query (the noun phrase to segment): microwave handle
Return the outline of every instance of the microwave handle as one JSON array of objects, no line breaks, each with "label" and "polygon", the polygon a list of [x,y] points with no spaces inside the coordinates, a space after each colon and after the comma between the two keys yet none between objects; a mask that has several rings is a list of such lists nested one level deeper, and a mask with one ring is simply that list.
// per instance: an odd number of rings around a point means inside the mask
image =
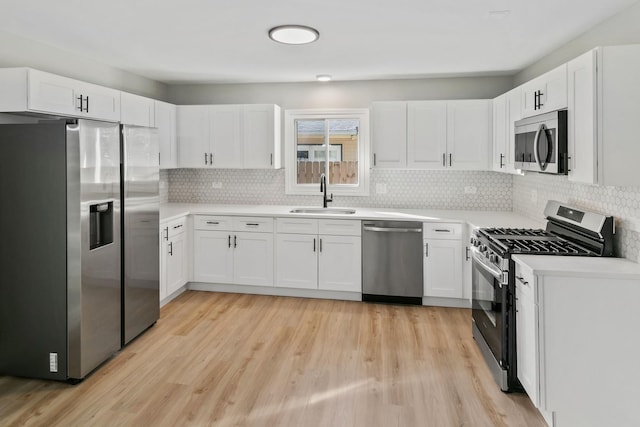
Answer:
[{"label": "microwave handle", "polygon": [[539,151],[539,146],[541,134],[546,131],[546,126],[545,124],[541,124],[538,129],[534,138],[534,155],[536,163],[540,168],[541,170],[545,170],[546,165],[542,165],[541,161],[538,155]]}]

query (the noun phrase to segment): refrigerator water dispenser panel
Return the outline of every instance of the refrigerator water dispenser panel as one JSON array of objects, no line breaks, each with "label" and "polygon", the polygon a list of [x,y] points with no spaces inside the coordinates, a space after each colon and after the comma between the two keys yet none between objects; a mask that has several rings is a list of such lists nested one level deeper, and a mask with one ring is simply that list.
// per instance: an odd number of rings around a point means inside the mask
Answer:
[{"label": "refrigerator water dispenser panel", "polygon": [[113,243],[114,227],[113,202],[94,204],[90,205],[90,250],[94,249]]}]

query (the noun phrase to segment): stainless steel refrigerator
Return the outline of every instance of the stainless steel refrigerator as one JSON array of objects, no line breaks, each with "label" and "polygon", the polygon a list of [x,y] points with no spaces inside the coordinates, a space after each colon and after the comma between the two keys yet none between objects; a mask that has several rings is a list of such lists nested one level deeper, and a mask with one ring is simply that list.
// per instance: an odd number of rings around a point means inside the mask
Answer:
[{"label": "stainless steel refrigerator", "polygon": [[0,220],[2,240],[0,250],[0,374],[62,380],[83,378],[121,348],[121,239],[120,130],[118,125],[84,120],[72,121],[59,120],[45,123],[0,125]]},{"label": "stainless steel refrigerator", "polygon": [[122,126],[122,153],[123,165],[122,169],[123,235],[124,245],[123,249],[122,326],[122,345],[124,346],[156,322],[159,317],[159,191],[159,148],[156,130],[144,127],[130,126]]},{"label": "stainless steel refrigerator", "polygon": [[159,311],[158,208],[158,149],[154,130],[86,120],[66,120],[62,119],[30,124],[0,125],[0,228],[0,374],[60,380],[82,379],[157,320]]}]

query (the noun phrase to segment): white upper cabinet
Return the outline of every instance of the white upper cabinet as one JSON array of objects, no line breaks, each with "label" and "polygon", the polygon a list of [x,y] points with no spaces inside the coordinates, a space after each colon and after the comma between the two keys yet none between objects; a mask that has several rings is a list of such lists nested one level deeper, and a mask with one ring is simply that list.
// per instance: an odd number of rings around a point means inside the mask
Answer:
[{"label": "white upper cabinet", "polygon": [[373,102],[374,158],[374,167],[385,168],[434,169],[481,170],[489,170],[489,159],[491,131],[491,100],[468,100],[446,101],[433,101],[383,102]]},{"label": "white upper cabinet", "polygon": [[178,106],[177,121],[177,135],[179,155],[179,166],[187,168],[229,168],[240,169],[281,168],[280,107],[272,104],[259,105],[222,105]]},{"label": "white upper cabinet", "polygon": [[0,70],[0,92],[2,96],[0,103],[0,111],[7,112],[22,112],[27,111],[66,116],[90,118],[116,122],[120,120],[120,91],[28,68],[9,68]]},{"label": "white upper cabinet", "polygon": [[177,141],[179,156],[179,167],[186,168],[196,168],[211,167],[212,151],[210,147],[209,130],[209,107],[204,105],[177,106]]},{"label": "white upper cabinet", "polygon": [[155,109],[154,100],[149,98],[144,97],[124,92],[121,92],[121,123],[129,125],[133,125],[149,127],[155,127]]},{"label": "white upper cabinet", "polygon": [[637,160],[640,155],[640,144],[638,144],[638,120],[640,113],[640,45],[625,45],[599,48],[592,50],[569,62],[568,66],[569,106],[568,122],[569,180],[580,182],[610,186],[637,186],[640,181],[640,171]]},{"label": "white upper cabinet", "polygon": [[281,110],[279,106],[272,104],[249,104],[243,106],[243,126],[244,160],[243,167],[246,169],[268,169],[272,168],[281,169]]},{"label": "white upper cabinet", "polygon": [[445,160],[447,148],[447,101],[408,101],[407,138],[408,167],[419,169],[443,169],[446,165]]},{"label": "white upper cabinet", "polygon": [[493,136],[492,169],[497,172],[518,173],[519,171],[515,169],[514,152],[515,144],[514,123],[521,118],[521,88],[518,87],[498,97],[493,100]]},{"label": "white upper cabinet", "polygon": [[160,157],[160,168],[165,169],[178,168],[178,162],[177,140],[176,127],[176,121],[177,109],[175,105],[159,101],[155,101],[154,112],[155,117],[154,120],[155,126],[158,130]]},{"label": "white upper cabinet", "polygon": [[242,110],[242,106],[238,105],[209,106],[209,132],[210,144],[212,155],[212,166],[216,168],[242,168],[242,158],[243,154],[242,137],[242,125],[241,120]]},{"label": "white upper cabinet", "polygon": [[372,146],[373,160],[372,165],[376,168],[405,168],[407,165],[407,102],[403,101],[396,102],[374,102],[372,105]]},{"label": "white upper cabinet", "polygon": [[453,169],[462,170],[489,170],[489,154],[491,146],[491,100],[460,100],[447,102],[447,149],[446,164]]},{"label": "white upper cabinet", "polygon": [[526,83],[521,86],[522,94],[522,117],[529,117],[560,109],[567,108],[567,63],[556,68]]}]

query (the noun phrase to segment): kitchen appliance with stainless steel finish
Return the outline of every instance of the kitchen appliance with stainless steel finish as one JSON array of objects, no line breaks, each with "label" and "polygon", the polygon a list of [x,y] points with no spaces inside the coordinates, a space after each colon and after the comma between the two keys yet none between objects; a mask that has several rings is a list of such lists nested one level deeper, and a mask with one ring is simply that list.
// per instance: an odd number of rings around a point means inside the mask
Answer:
[{"label": "kitchen appliance with stainless steel finish", "polygon": [[362,221],[362,301],[400,303],[421,305],[423,293],[422,223],[407,221]]},{"label": "kitchen appliance with stainless steel finish", "polygon": [[81,120],[55,120],[41,123],[0,125],[0,198],[3,204],[0,214],[2,241],[0,248],[0,374],[60,380],[82,379],[121,348],[121,237],[120,136],[118,124]]},{"label": "kitchen appliance with stainless steel finish", "polygon": [[523,170],[554,174],[568,174],[568,157],[567,110],[560,110],[536,116],[527,118],[515,122],[514,127],[515,133],[514,156],[515,168]]},{"label": "kitchen appliance with stainless steel finish", "polygon": [[545,230],[534,229],[484,228],[474,230],[471,238],[472,260],[472,327],[473,335],[493,375],[503,391],[512,391],[521,389],[517,376],[515,304],[515,265],[510,256],[516,254],[578,256],[613,256],[613,238],[616,230],[613,217],[583,210],[555,201],[548,201],[545,210],[545,215],[548,221]]},{"label": "kitchen appliance with stainless steel finish", "polygon": [[159,225],[159,169],[158,154],[159,150],[156,130],[144,127],[123,125],[121,130],[122,140],[122,200],[123,238],[122,323],[122,345],[124,346],[155,323],[159,317],[159,259],[158,255],[159,239],[158,231]]}]

